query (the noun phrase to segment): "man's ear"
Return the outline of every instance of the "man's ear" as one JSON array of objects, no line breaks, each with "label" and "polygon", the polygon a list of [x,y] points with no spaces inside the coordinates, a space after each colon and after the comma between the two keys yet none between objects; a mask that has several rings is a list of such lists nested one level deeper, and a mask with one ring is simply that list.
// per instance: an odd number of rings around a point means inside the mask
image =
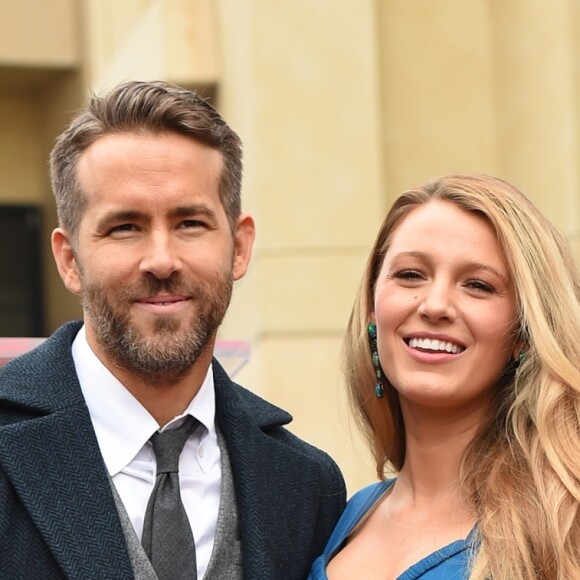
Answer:
[{"label": "man's ear", "polygon": [[68,233],[61,228],[56,228],[52,233],[51,242],[53,254],[60,276],[63,281],[66,288],[74,294],[80,295],[81,291],[81,283],[80,276],[73,246]]},{"label": "man's ear", "polygon": [[251,258],[252,250],[255,237],[255,224],[253,218],[247,214],[243,214],[238,218],[234,236],[234,249],[233,272],[234,280],[238,280],[245,275]]}]

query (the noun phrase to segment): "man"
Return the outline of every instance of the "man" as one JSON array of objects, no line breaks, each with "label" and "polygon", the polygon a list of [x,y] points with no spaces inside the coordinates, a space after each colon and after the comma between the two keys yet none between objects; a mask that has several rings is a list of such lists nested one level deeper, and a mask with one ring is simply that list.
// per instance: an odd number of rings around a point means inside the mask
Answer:
[{"label": "man", "polygon": [[[283,427],[292,417],[232,382],[212,355],[216,333],[229,304],[233,282],[246,274],[254,238],[254,222],[240,208],[241,142],[214,109],[196,94],[164,82],[127,82],[100,98],[95,96],[58,139],[50,157],[51,175],[60,225],[52,234],[52,247],[58,270],[67,288],[81,298],[85,321],[65,324],[41,346],[0,369],[0,578],[68,578],[81,579],[178,578],[292,580],[306,578],[311,561],[320,553],[345,503],[345,488],[340,472],[329,457],[293,436]],[[172,451],[176,467],[166,467],[158,440],[181,433],[178,452]]]}]

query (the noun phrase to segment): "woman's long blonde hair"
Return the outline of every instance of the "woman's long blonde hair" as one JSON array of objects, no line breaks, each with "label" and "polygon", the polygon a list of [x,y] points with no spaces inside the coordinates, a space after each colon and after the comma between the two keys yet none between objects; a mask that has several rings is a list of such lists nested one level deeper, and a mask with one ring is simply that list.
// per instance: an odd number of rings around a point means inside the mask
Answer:
[{"label": "woman's long blonde hair", "polygon": [[383,222],[370,256],[350,319],[344,345],[345,376],[354,411],[374,453],[379,477],[384,477],[386,468],[400,469],[405,459],[405,431],[396,392],[383,377],[385,398],[374,397],[375,378],[366,329],[372,313],[375,283],[394,230],[413,209],[432,200],[446,200],[465,211],[485,217],[494,229],[515,287],[517,302],[517,338],[527,351],[523,363],[498,392],[495,411],[465,451],[462,463],[461,482],[477,513],[480,544],[472,565],[471,580],[490,578],[494,580],[570,580],[580,577],[580,282],[573,258],[566,241],[530,201],[515,187],[497,178],[478,175],[451,175],[427,183],[404,193],[397,199]]}]

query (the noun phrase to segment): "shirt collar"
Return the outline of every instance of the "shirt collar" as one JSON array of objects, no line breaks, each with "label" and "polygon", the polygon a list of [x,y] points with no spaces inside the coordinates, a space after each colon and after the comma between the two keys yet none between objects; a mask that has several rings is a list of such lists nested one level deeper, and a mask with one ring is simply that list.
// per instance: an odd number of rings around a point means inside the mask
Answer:
[{"label": "shirt collar", "polygon": [[[114,376],[97,357],[87,343],[84,325],[78,333],[72,345],[72,355],[82,392],[87,405],[103,458],[110,475],[114,476],[129,464],[158,429],[158,423],[143,406]],[[200,389],[183,414],[173,419],[170,424],[186,415],[193,415],[204,427],[201,440],[210,435],[215,436],[215,396],[212,367],[211,364]]]}]

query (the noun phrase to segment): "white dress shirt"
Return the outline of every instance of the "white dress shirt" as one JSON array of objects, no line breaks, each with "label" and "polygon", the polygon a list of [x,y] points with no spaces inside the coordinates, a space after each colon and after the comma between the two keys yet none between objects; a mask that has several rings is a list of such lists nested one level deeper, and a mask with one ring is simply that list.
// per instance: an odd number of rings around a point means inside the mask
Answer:
[{"label": "white dress shirt", "polygon": [[[159,429],[158,423],[140,403],[107,369],[96,356],[88,344],[83,326],[74,341],[72,347],[72,355],[83,395],[87,404],[102,456],[106,466],[137,534],[141,538],[146,507],[155,482],[156,474],[156,461],[150,441],[151,436]],[[187,440],[179,461],[179,472],[181,496],[192,530],[195,541],[198,578],[202,579],[209,562],[215,538],[221,487],[221,464],[215,424],[215,395],[211,365],[198,393],[184,413],[167,423],[166,428],[186,415],[194,416],[201,424]]]}]

